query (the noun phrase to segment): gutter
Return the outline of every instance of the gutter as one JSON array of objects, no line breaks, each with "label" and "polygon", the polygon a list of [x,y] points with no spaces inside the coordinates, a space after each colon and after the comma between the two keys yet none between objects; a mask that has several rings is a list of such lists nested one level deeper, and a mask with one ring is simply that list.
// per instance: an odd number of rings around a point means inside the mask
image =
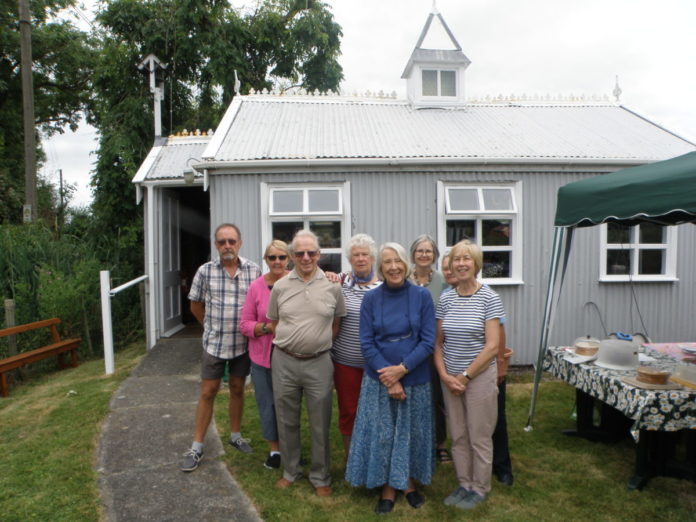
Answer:
[{"label": "gutter", "polygon": [[641,165],[661,160],[657,159],[576,159],[540,158],[490,158],[486,159],[461,157],[441,157],[437,158],[335,158],[297,159],[221,161],[205,160],[195,165],[196,170],[205,169],[213,170],[230,169],[252,169],[273,167],[278,168],[301,168],[347,166],[384,166],[443,165],[447,164],[454,165],[460,164],[489,166],[518,164],[531,165],[537,164],[546,165],[562,165],[571,166],[594,165],[628,166]]}]

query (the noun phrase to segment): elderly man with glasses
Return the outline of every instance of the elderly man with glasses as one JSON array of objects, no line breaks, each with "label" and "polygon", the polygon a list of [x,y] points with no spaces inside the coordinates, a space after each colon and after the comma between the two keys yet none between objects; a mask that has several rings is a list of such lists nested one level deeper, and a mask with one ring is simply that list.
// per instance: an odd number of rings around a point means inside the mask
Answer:
[{"label": "elderly man with glasses", "polygon": [[244,453],[253,452],[248,440],[241,437],[241,423],[244,399],[244,384],[250,370],[250,361],[247,348],[247,339],[240,330],[240,318],[243,306],[250,284],[261,275],[261,270],[256,264],[237,255],[242,245],[241,233],[237,225],[226,223],[218,226],[215,231],[215,245],[219,255],[219,259],[204,263],[196,272],[189,295],[192,313],[204,327],[200,394],[196,411],[194,436],[191,449],[184,454],[181,471],[191,472],[197,468],[203,455],[203,442],[212,417],[214,403],[226,366],[229,366],[229,410],[231,434],[229,441],[234,448]]},{"label": "elderly man with glasses", "polygon": [[330,352],[333,337],[338,333],[341,318],[347,314],[340,285],[331,283],[319,267],[320,251],[317,236],[308,230],[301,230],[294,237],[289,251],[295,266],[289,274],[274,285],[269,301],[267,315],[275,332],[275,347],[271,365],[280,447],[284,472],[276,484],[279,489],[286,489],[302,476],[300,433],[300,416],[302,396],[306,398],[311,438],[311,465],[309,479],[318,496],[331,496],[329,429],[332,408],[333,368]]}]

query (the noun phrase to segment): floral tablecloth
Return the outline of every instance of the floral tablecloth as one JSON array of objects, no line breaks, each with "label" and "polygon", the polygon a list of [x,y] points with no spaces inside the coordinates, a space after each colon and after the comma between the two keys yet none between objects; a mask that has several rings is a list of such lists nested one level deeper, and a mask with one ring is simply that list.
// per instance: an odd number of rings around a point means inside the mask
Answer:
[{"label": "floral tablecloth", "polygon": [[[622,377],[635,377],[635,370],[629,371],[612,370],[599,367],[592,363],[573,364],[563,359],[567,352],[565,347],[549,347],[546,354],[543,368],[573,386],[617,409],[629,418],[635,421],[631,428],[631,434],[637,442],[640,430],[676,431],[683,429],[696,429],[696,390],[649,390],[638,388],[622,382]],[[653,351],[648,354],[655,359],[649,365],[673,371],[676,360],[663,353]]]}]

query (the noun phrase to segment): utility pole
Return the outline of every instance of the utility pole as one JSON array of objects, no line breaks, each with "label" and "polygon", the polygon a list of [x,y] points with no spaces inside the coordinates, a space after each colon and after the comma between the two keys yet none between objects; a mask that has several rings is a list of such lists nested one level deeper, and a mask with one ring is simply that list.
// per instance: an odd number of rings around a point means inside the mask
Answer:
[{"label": "utility pole", "polygon": [[33,88],[32,71],[31,28],[31,18],[28,0],[19,0],[20,43],[21,57],[21,73],[23,98],[24,148],[25,170],[25,203],[23,211],[23,219],[25,223],[35,221],[37,217],[36,159]]},{"label": "utility pole", "polygon": [[62,169],[59,169],[59,190],[60,204],[58,214],[58,235],[61,236],[64,222],[64,199],[63,178],[63,174]]}]

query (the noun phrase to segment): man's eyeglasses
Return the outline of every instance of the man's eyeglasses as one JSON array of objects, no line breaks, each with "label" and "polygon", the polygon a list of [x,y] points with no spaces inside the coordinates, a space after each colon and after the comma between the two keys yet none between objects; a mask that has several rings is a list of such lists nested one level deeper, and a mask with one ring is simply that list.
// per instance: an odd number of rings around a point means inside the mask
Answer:
[{"label": "man's eyeglasses", "polygon": [[306,253],[311,259],[317,255],[318,251],[296,251],[295,253],[294,251],[294,256],[298,258],[304,258]]},{"label": "man's eyeglasses", "polygon": [[218,239],[220,240],[216,240],[217,245],[222,246],[226,245],[224,244],[230,244],[228,245],[233,246],[237,244],[238,240],[236,239]]},{"label": "man's eyeglasses", "polygon": [[267,255],[266,258],[270,261],[275,261],[278,259],[282,261],[284,261],[289,257],[286,255]]}]

